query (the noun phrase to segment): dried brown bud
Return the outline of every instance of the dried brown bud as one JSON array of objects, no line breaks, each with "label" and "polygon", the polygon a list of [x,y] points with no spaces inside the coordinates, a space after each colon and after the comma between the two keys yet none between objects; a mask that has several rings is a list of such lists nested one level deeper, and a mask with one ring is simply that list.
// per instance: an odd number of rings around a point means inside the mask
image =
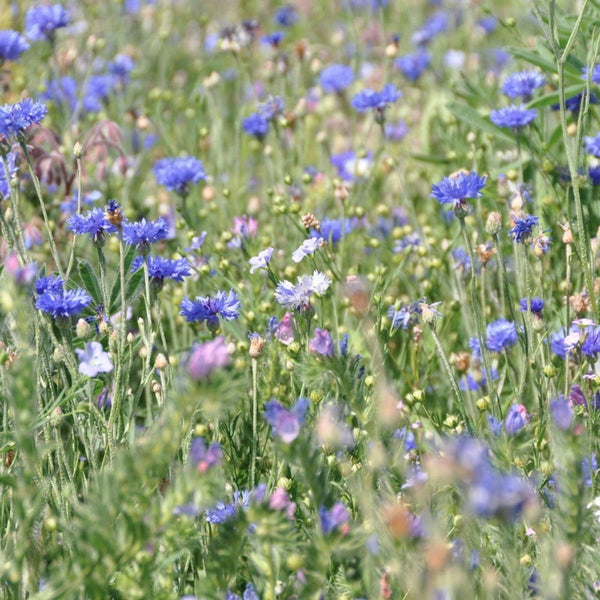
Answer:
[{"label": "dried brown bud", "polygon": [[307,230],[312,228],[316,230],[316,231],[320,231],[320,221],[316,218],[314,214],[310,213],[301,216],[301,221],[303,225]]},{"label": "dried brown bud", "polygon": [[252,359],[257,359],[262,353],[265,343],[265,339],[259,336],[251,338],[249,354]]},{"label": "dried brown bud", "polygon": [[496,253],[496,248],[489,244],[480,244],[476,246],[475,250],[478,258],[484,267]]},{"label": "dried brown bud", "polygon": [[455,365],[458,371],[463,372],[467,371],[470,365],[470,354],[465,352],[455,354],[451,354],[450,359],[450,363]]},{"label": "dried brown bud", "polygon": [[586,292],[572,295],[569,299],[570,305],[574,312],[580,314],[589,311],[591,307],[589,297]]},{"label": "dried brown bud", "polygon": [[563,230],[563,234],[562,239],[563,243],[568,244],[572,244],[574,241],[573,235],[569,223],[565,222],[565,223],[560,225]]}]

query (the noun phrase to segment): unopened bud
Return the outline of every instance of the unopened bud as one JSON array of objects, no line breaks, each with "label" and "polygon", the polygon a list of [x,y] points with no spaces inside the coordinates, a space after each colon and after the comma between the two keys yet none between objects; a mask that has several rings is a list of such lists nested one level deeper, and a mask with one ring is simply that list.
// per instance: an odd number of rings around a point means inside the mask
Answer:
[{"label": "unopened bud", "polygon": [[167,359],[163,353],[159,353],[156,357],[155,360],[154,365],[156,369],[161,370],[165,369],[168,364],[169,364]]},{"label": "unopened bud", "polygon": [[76,333],[77,337],[82,338],[87,338],[90,334],[91,328],[88,322],[85,319],[81,318],[77,321],[76,328]]},{"label": "unopened bud", "polygon": [[76,159],[80,159],[83,155],[83,148],[80,142],[78,141],[74,144],[73,151],[74,156]]},{"label": "unopened bud", "polygon": [[500,213],[496,212],[491,212],[488,216],[486,222],[486,231],[489,235],[493,236],[497,235],[500,231],[502,227],[502,218]]}]

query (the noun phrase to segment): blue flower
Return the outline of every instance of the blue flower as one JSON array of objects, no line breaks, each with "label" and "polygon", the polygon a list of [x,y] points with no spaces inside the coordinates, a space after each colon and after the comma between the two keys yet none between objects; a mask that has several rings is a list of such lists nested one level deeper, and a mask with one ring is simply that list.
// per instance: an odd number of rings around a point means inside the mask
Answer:
[{"label": "blue flower", "polygon": [[252,583],[247,583],[245,589],[243,593],[242,600],[260,600],[259,596],[255,587]]},{"label": "blue flower", "polygon": [[49,290],[39,295],[36,301],[36,308],[46,313],[50,314],[55,318],[69,318],[81,312],[92,300],[91,296],[86,292],[79,288],[72,290],[66,290],[62,289],[56,290]]},{"label": "blue flower", "polygon": [[203,437],[195,437],[191,443],[189,455],[190,461],[200,473],[204,473],[210,468],[219,464],[222,459],[222,451],[219,443],[215,442],[207,447]]},{"label": "blue flower", "polygon": [[258,112],[262,114],[266,118],[269,120],[273,120],[274,118],[283,114],[285,109],[285,103],[282,97],[278,96],[269,96],[267,100],[258,106]]},{"label": "blue flower", "polygon": [[421,310],[419,306],[419,301],[411,306],[409,305],[404,305],[397,311],[392,304],[388,309],[387,315],[393,323],[391,324],[392,330],[395,330],[401,326],[406,331],[411,324],[416,324],[418,320],[418,315],[421,314]]},{"label": "blue flower", "polygon": [[412,43],[416,46],[424,46],[429,44],[436,37],[441,33],[445,32],[448,26],[448,13],[440,11],[431,16],[422,27],[415,32],[412,37]]},{"label": "blue flower", "polygon": [[141,254],[146,254],[149,250],[151,244],[166,238],[169,232],[167,223],[162,217],[154,221],[147,221],[143,218],[140,222],[123,223],[123,236],[124,242],[128,245],[135,245]]},{"label": "blue flower", "polygon": [[600,164],[599,166],[593,167],[589,167],[588,170],[588,174],[593,185],[595,186],[600,185]]},{"label": "blue flower", "polygon": [[265,404],[265,419],[271,426],[274,434],[278,436],[284,443],[288,444],[295,440],[299,434],[301,426],[304,421],[309,402],[306,398],[300,397],[292,408],[288,410],[275,400],[271,400]]},{"label": "blue flower", "polygon": [[334,346],[331,334],[326,329],[316,328],[315,327],[314,336],[309,342],[309,350],[319,355],[332,357],[334,353]]},{"label": "blue flower", "polygon": [[154,284],[162,284],[163,280],[168,278],[182,283],[183,278],[191,275],[190,265],[187,259],[183,258],[179,259],[170,259],[152,255],[144,257],[138,255],[133,261],[131,267],[131,272],[135,272],[141,267],[145,260],[148,267],[148,273]]},{"label": "blue flower", "polygon": [[[534,297],[529,300],[530,309],[533,314],[540,315],[543,309],[544,305],[544,300],[538,297]],[[528,304],[528,298],[523,298],[520,302],[520,311],[525,312],[529,311]]]},{"label": "blue flower", "polygon": [[586,356],[595,357],[600,351],[600,326],[595,327],[590,327],[586,329],[586,335],[585,339],[581,348],[581,353]]},{"label": "blue flower", "polygon": [[405,121],[398,121],[394,123],[389,122],[385,124],[384,131],[385,137],[390,140],[396,142],[401,141],[409,133],[409,129]]},{"label": "blue flower", "polygon": [[567,431],[571,426],[574,416],[573,410],[570,401],[561,395],[550,402],[550,411],[555,424],[561,431]]},{"label": "blue flower", "polygon": [[9,138],[13,136],[17,137],[22,135],[31,125],[40,123],[47,113],[47,109],[45,105],[32,99],[26,98],[22,102],[13,104],[6,104],[0,108],[0,135]]},{"label": "blue flower", "polygon": [[320,78],[320,83],[323,90],[328,93],[337,93],[341,92],[351,85],[354,81],[354,74],[352,69],[350,66],[339,64],[332,64],[324,69],[321,73]]},{"label": "blue flower", "polygon": [[[581,107],[584,97],[584,92],[578,94],[566,99],[565,104],[565,109],[571,111],[575,116],[580,111]],[[589,104],[598,104],[598,98],[594,94],[590,92],[589,99]],[[560,110],[560,103],[557,103],[551,106],[552,110],[556,111]]]},{"label": "blue flower", "polygon": [[30,39],[35,41],[52,38],[57,28],[65,27],[69,21],[69,13],[59,4],[49,6],[44,5],[30,8],[27,12],[25,18],[25,24],[26,36]]},{"label": "blue flower", "polygon": [[101,247],[104,243],[105,235],[114,233],[118,230],[107,220],[103,210],[99,208],[95,208],[83,214],[73,214],[67,221],[67,228],[79,235],[89,235],[91,239],[96,246]]},{"label": "blue flower", "polygon": [[289,27],[293,25],[298,19],[298,15],[296,10],[293,5],[284,5],[277,9],[274,18],[274,22],[278,25],[284,27]]},{"label": "blue flower", "polygon": [[16,161],[17,155],[15,152],[10,152],[5,156],[0,159],[0,196],[6,198],[10,197],[10,182],[6,176],[7,171],[10,178],[14,177],[17,171]]},{"label": "blue flower", "polygon": [[268,248],[259,253],[258,256],[250,258],[249,262],[251,266],[250,271],[252,275],[257,269],[266,269],[271,259],[274,250],[272,247],[268,247]]},{"label": "blue flower", "polygon": [[311,229],[311,236],[322,239],[327,242],[335,246],[339,243],[340,240],[354,228],[355,224],[352,220],[346,219],[330,219],[326,218],[321,221],[319,231]]},{"label": "blue flower", "polygon": [[206,176],[202,162],[194,157],[185,157],[183,158],[165,158],[157,161],[153,168],[156,179],[159,184],[163,185],[169,190],[174,191],[181,196],[186,196],[189,192],[190,184],[196,184],[201,180],[205,180]]},{"label": "blue flower", "polygon": [[43,294],[47,292],[53,292],[62,291],[64,286],[65,281],[59,276],[48,276],[46,277],[42,277],[37,280],[35,284],[35,290],[38,295]]},{"label": "blue flower", "polygon": [[108,353],[105,352],[101,343],[93,341],[86,344],[84,349],[75,349],[80,362],[79,367],[79,373],[89,377],[95,377],[100,373],[107,373],[113,371],[113,364]]},{"label": "blue flower", "polygon": [[349,521],[351,516],[349,511],[342,502],[337,502],[329,511],[324,506],[320,506],[319,513],[322,531],[326,535],[340,528]]},{"label": "blue flower", "polygon": [[258,139],[261,140],[265,137],[269,129],[269,122],[267,117],[261,112],[252,113],[252,114],[243,120],[242,127],[245,133]]},{"label": "blue flower", "polygon": [[194,301],[184,298],[180,304],[180,315],[184,316],[187,322],[201,322],[206,321],[209,326],[218,326],[219,318],[229,321],[239,317],[240,303],[238,297],[235,291],[231,290],[227,293],[223,291],[218,291],[214,297],[197,297]]},{"label": "blue flower", "polygon": [[396,60],[394,64],[409,81],[417,81],[421,75],[429,66],[431,59],[430,55],[426,50],[421,50],[417,52],[400,57]]},{"label": "blue flower", "polygon": [[99,112],[104,108],[104,103],[113,91],[116,83],[116,77],[109,73],[105,74],[94,75],[89,78],[87,84],[82,102],[83,109],[88,112],[93,113]]},{"label": "blue flower", "polygon": [[226,504],[222,502],[218,502],[214,507],[207,510],[206,513],[206,521],[212,524],[219,524],[227,521],[234,517],[236,512],[236,507],[232,504]]},{"label": "blue flower", "polygon": [[502,87],[502,92],[510,98],[516,98],[521,97],[527,102],[530,98],[535,90],[545,85],[546,81],[544,76],[540,72],[530,70],[518,72],[511,74],[507,77]]},{"label": "blue flower", "polygon": [[316,238],[312,237],[304,240],[300,247],[297,248],[292,254],[292,259],[295,263],[299,263],[302,259],[315,253],[317,249],[321,246],[321,238]]},{"label": "blue flower", "polygon": [[0,33],[0,63],[4,60],[16,61],[22,53],[29,49],[30,45],[22,35],[15,31],[11,30],[2,30]]},{"label": "blue flower", "polygon": [[[600,84],[600,65],[595,65],[592,70],[590,78],[591,82],[596,84]],[[588,74],[588,68],[584,67],[582,70],[582,79],[587,82]]]},{"label": "blue flower", "polygon": [[523,105],[518,106],[514,105],[510,105],[510,106],[495,110],[492,110],[490,116],[492,123],[499,127],[505,127],[517,130],[523,128],[534,120],[537,116],[537,111],[534,109],[528,109]]},{"label": "blue flower", "polygon": [[509,230],[509,234],[515,242],[527,244],[531,242],[531,235],[533,228],[539,224],[539,220],[537,216],[531,215],[527,215],[522,218],[514,218],[514,226]]},{"label": "blue flower", "polygon": [[492,352],[501,352],[505,349],[514,345],[518,340],[518,335],[514,323],[511,322],[505,319],[499,319],[487,325],[486,330],[486,347]]},{"label": "blue flower", "polygon": [[68,76],[64,76],[59,79],[55,79],[48,81],[45,91],[39,96],[44,100],[49,100],[62,105],[68,106],[73,112],[77,105],[77,84],[74,78]]},{"label": "blue flower", "polygon": [[372,166],[371,153],[367,153],[366,156],[358,157],[354,151],[350,151],[334,155],[332,155],[330,160],[333,166],[336,167],[339,177],[348,181],[354,181],[360,178],[368,176]]},{"label": "blue flower", "polygon": [[388,104],[393,103],[401,97],[402,93],[392,84],[387,84],[382,90],[378,92],[368,88],[363,90],[355,95],[351,101],[351,105],[359,112],[363,112],[367,110],[372,109],[376,111],[376,119],[383,120],[384,116],[384,112]]},{"label": "blue flower", "polygon": [[513,435],[523,428],[529,421],[529,416],[524,405],[520,404],[513,404],[508,411],[505,420],[505,429],[508,434]]},{"label": "blue flower", "polygon": [[584,140],[586,148],[586,152],[591,155],[595,157],[600,158],[600,132],[594,136],[588,136],[584,137]]},{"label": "blue flower", "polygon": [[486,182],[486,176],[479,177],[474,171],[467,173],[461,170],[459,173],[446,177],[442,181],[432,185],[432,191],[431,196],[439,201],[440,204],[452,203],[454,211],[457,216],[465,216],[469,211],[469,207],[465,200],[468,198],[478,198],[482,196],[481,191]]},{"label": "blue flower", "polygon": [[279,31],[275,31],[262,37],[262,41],[266,44],[277,48],[285,36],[284,32]]},{"label": "blue flower", "polygon": [[127,83],[129,76],[135,65],[134,61],[129,55],[123,54],[118,54],[108,66],[109,73],[115,77],[119,82],[123,84]]}]

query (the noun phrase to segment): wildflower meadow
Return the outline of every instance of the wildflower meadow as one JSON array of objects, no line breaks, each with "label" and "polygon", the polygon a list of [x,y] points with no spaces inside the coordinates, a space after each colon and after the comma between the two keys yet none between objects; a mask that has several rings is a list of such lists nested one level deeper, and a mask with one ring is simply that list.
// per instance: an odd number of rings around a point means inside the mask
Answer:
[{"label": "wildflower meadow", "polygon": [[600,132],[600,1],[535,0],[216,0],[3,1],[0,13],[0,599],[310,600],[600,598]]}]

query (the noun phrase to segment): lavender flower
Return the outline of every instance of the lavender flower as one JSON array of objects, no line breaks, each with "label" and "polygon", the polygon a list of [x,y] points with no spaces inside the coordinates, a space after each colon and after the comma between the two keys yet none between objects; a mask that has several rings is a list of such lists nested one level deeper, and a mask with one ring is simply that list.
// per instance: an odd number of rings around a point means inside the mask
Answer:
[{"label": "lavender flower", "polygon": [[216,369],[226,367],[230,361],[230,356],[223,336],[217,336],[217,337],[202,344],[194,344],[187,362],[186,368],[192,378],[196,380],[206,378]]},{"label": "lavender flower", "polygon": [[540,316],[542,311],[544,307],[544,300],[538,297],[536,297],[529,299],[524,297],[520,302],[520,311],[525,312],[530,310],[534,314]]},{"label": "lavender flower", "polygon": [[404,305],[397,311],[392,304],[388,309],[387,316],[392,320],[391,327],[393,331],[401,327],[406,331],[411,324],[416,324],[418,320],[418,317],[421,313],[420,303],[418,302],[411,305]]},{"label": "lavender flower", "polygon": [[314,254],[321,244],[321,238],[309,238],[302,243],[300,247],[295,250],[292,255],[292,259],[295,263],[299,263],[304,257]]},{"label": "lavender flower", "polygon": [[214,442],[207,448],[203,437],[197,437],[192,440],[189,453],[190,461],[201,474],[204,473],[212,467],[219,465],[222,459],[222,451],[218,442]]},{"label": "lavender flower", "polygon": [[[0,196],[6,198],[10,197],[10,179],[16,175],[18,169],[16,164],[17,154],[14,152],[9,152],[6,156],[0,157]],[[7,177],[7,172],[8,174],[8,180]]]},{"label": "lavender flower", "polygon": [[233,518],[236,513],[236,507],[232,504],[226,504],[222,502],[218,502],[215,506],[206,511],[206,521],[212,524],[218,524],[223,523]]},{"label": "lavender flower", "polygon": [[342,502],[337,502],[332,508],[328,510],[323,506],[319,509],[319,514],[322,530],[325,535],[342,528],[350,519],[350,512]]},{"label": "lavender flower", "polygon": [[332,155],[330,160],[332,164],[336,169],[339,177],[347,181],[354,181],[369,175],[372,165],[371,155],[369,152],[364,156],[360,157],[353,151],[349,151],[340,154]]},{"label": "lavender flower", "polygon": [[354,76],[352,68],[348,66],[339,64],[332,64],[324,69],[321,73],[320,78],[320,83],[323,90],[328,93],[337,93],[341,92],[350,86],[354,80]]},{"label": "lavender flower", "polygon": [[334,352],[334,345],[330,332],[324,329],[316,328],[315,329],[313,338],[309,342],[309,350],[319,355],[332,357]]},{"label": "lavender flower", "polygon": [[29,49],[30,45],[22,35],[15,31],[11,30],[2,30],[0,33],[0,64],[5,60],[16,61],[22,53]]},{"label": "lavender flower", "polygon": [[505,319],[499,319],[489,324],[486,328],[486,347],[492,352],[502,352],[503,350],[512,346],[517,342],[518,338],[517,332],[514,323],[511,322]]},{"label": "lavender flower", "polygon": [[291,409],[285,409],[280,403],[275,400],[271,400],[265,404],[265,417],[267,421],[272,428],[274,434],[278,436],[284,443],[288,444],[295,440],[299,434],[301,426],[304,421],[309,402],[306,398],[300,397]]},{"label": "lavender flower", "polygon": [[251,266],[250,270],[250,274],[253,274],[256,270],[261,269],[266,269],[271,259],[274,250],[271,246],[258,254],[258,256],[250,258],[249,262]]},{"label": "lavender flower", "polygon": [[95,377],[100,373],[107,373],[113,371],[113,364],[108,353],[104,351],[101,343],[94,341],[86,343],[85,349],[75,349],[80,362],[79,367],[79,372],[84,375],[90,377]]},{"label": "lavender flower", "polygon": [[73,214],[67,221],[67,229],[68,229],[79,235],[89,235],[93,243],[98,247],[103,246],[107,234],[116,233],[117,229],[107,219],[102,209],[95,208],[83,214]]},{"label": "lavender flower", "polygon": [[181,196],[186,196],[189,192],[190,184],[196,184],[201,180],[205,180],[206,176],[202,162],[193,157],[185,157],[183,158],[165,158],[156,162],[153,169],[156,179],[159,184],[163,185],[169,190],[174,191]]},{"label": "lavender flower", "polygon": [[187,297],[183,299],[180,305],[180,315],[184,316],[187,322],[200,322],[207,321],[208,327],[218,327],[219,317],[228,321],[237,319],[239,315],[240,303],[237,295],[235,291],[231,290],[227,293],[223,291],[218,291],[214,297],[198,297],[193,301],[189,300]]},{"label": "lavender flower", "polygon": [[600,158],[600,132],[594,136],[588,136],[584,137],[584,140],[586,148],[586,152],[591,155],[597,158]]},{"label": "lavender flower", "polygon": [[11,104],[6,104],[0,108],[0,135],[8,138],[15,137],[20,138],[31,125],[40,123],[47,113],[47,109],[45,105],[32,99],[26,98],[19,103]]},{"label": "lavender flower", "polygon": [[[600,84],[600,65],[595,65],[592,70],[590,78],[591,82],[596,84]],[[582,79],[587,82],[588,77],[589,69],[585,66],[582,70]]]},{"label": "lavender flower", "polygon": [[523,105],[518,106],[513,105],[494,110],[490,113],[490,119],[495,126],[510,128],[517,131],[529,124],[537,117],[537,111],[534,109],[528,109]]},{"label": "lavender flower", "polygon": [[25,18],[25,24],[26,36],[30,39],[36,41],[45,39],[50,40],[54,35],[56,30],[66,26],[69,21],[69,13],[59,4],[49,6],[44,5],[30,8],[27,12]]}]

